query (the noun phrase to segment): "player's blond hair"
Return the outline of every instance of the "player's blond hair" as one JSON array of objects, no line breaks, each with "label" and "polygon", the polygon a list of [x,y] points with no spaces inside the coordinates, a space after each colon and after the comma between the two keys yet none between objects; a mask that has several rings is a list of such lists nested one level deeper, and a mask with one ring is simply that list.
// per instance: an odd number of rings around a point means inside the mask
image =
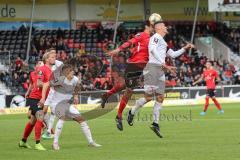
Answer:
[{"label": "player's blond hair", "polygon": [[47,49],[44,54],[42,58],[44,64],[45,64],[47,59],[48,59],[51,54],[55,54],[56,52],[54,48],[49,48],[51,49]]}]

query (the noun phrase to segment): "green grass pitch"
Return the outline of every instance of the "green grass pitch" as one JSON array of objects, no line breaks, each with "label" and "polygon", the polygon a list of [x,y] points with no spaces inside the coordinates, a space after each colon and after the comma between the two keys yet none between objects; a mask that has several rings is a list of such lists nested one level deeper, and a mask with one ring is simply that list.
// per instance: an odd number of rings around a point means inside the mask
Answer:
[{"label": "green grass pitch", "polygon": [[[81,132],[80,127],[76,122],[66,122],[64,126],[62,135],[60,139],[61,151],[53,151],[51,148],[52,140],[42,140],[42,143],[49,151],[37,151],[33,149],[20,149],[17,145],[22,135],[25,123],[27,122],[26,115],[4,115],[0,116],[0,160],[89,160],[176,160],[240,160],[240,108],[239,104],[223,104],[225,115],[218,115],[215,106],[210,106],[206,116],[198,116],[203,106],[169,107],[165,107],[162,112],[161,130],[164,136],[163,140],[159,138],[148,128],[151,122],[150,116],[153,108],[146,108],[142,109],[132,128],[124,120],[124,131],[121,132],[116,129],[114,118],[117,110],[115,110],[103,116],[88,122],[94,137],[97,142],[103,145],[101,148],[88,148],[86,140]],[[33,132],[28,142],[34,148]]]}]

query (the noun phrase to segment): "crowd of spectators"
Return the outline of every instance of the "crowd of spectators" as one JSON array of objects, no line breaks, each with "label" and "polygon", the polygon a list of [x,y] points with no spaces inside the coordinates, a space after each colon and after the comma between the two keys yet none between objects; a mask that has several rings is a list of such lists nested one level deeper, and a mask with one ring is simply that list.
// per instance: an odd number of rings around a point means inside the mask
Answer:
[{"label": "crowd of spectators", "polygon": [[[74,51],[69,44],[69,40],[66,41],[63,30],[59,29],[56,31],[56,35],[51,37],[47,36],[39,36],[33,37],[29,62],[32,63],[41,58],[45,50],[49,48],[56,48],[57,54],[57,59],[64,62],[69,61],[73,64],[75,64],[75,73],[81,80],[83,84],[83,88],[86,90],[103,90],[110,89],[116,81],[122,81],[127,57],[129,56],[128,51],[122,52],[117,56],[116,56],[111,59],[104,54],[105,50],[112,49],[114,45],[110,46],[113,35],[113,29],[105,29],[100,25],[96,30],[96,41],[93,42],[98,45],[94,47],[100,48],[101,54],[97,52],[91,53],[86,50],[85,45],[81,45]],[[208,60],[207,57],[201,55],[194,49],[190,57],[188,51],[174,60],[167,56],[166,62],[177,67],[178,71],[177,77],[167,73],[166,76],[166,85],[170,87],[181,86],[192,86],[192,83],[198,79],[203,71],[205,62]],[[23,93],[27,90],[29,83],[30,64],[25,63],[20,57],[18,57],[10,72],[0,72],[0,80],[10,87],[16,92]],[[214,33],[215,36],[220,36],[219,38],[226,43],[234,41],[235,43],[228,44],[235,52],[240,53],[239,47],[240,45],[239,30],[235,29],[231,30],[224,25],[220,27],[216,27],[216,23],[210,22],[206,23],[199,23],[196,28],[196,36],[205,36]],[[189,39],[190,37],[191,23],[168,23],[169,33],[165,40],[168,42],[168,47],[176,50],[180,48],[184,45],[183,38]],[[220,63],[217,59],[214,63],[214,68],[218,71],[223,84],[240,84],[240,71],[236,71],[233,65],[232,65],[227,62]],[[121,26],[118,29],[117,40],[120,44],[134,35],[141,30],[140,28],[132,29],[126,29]],[[81,31],[87,31],[86,26],[82,26]],[[110,62],[112,59],[112,64],[110,67]],[[200,83],[199,85],[204,85],[204,83]]]},{"label": "crowd of spectators", "polygon": [[233,52],[239,55],[240,55],[240,29],[238,28],[230,29],[232,28],[227,27],[226,24],[220,23],[219,23],[215,33],[215,36],[221,40],[223,42],[229,46]]}]

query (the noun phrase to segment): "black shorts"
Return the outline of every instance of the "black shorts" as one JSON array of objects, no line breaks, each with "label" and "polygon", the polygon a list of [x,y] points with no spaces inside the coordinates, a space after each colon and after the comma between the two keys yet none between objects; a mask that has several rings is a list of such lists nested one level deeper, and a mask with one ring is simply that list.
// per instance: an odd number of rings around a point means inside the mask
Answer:
[{"label": "black shorts", "polygon": [[34,117],[36,113],[36,112],[43,109],[41,108],[43,107],[39,108],[38,105],[38,104],[40,100],[39,99],[27,98],[26,102],[26,106],[29,106],[29,110],[31,110],[31,113]]},{"label": "black shorts", "polygon": [[214,89],[207,89],[207,96],[213,98],[211,97],[215,97],[215,94],[216,90]]},{"label": "black shorts", "polygon": [[138,87],[143,79],[143,70],[146,64],[136,63],[127,63],[127,66],[126,67],[124,76],[125,80],[126,87],[128,88],[135,89],[133,88]]}]

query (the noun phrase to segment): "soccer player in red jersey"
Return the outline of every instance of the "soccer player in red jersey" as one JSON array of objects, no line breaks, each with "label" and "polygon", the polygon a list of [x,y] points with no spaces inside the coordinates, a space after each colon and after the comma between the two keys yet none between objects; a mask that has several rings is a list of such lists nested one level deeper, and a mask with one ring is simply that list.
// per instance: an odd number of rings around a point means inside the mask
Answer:
[{"label": "soccer player in red jersey", "polygon": [[122,113],[128,102],[128,101],[131,97],[133,90],[133,88],[137,86],[138,84],[137,82],[140,77],[145,66],[148,61],[148,45],[151,33],[153,32],[153,29],[149,21],[144,22],[144,31],[137,34],[131,39],[121,45],[121,46],[114,50],[107,53],[108,54],[112,56],[117,54],[121,51],[123,51],[129,48],[130,48],[131,55],[128,59],[126,68],[125,73],[125,83],[124,85],[120,84],[116,84],[112,89],[102,96],[102,101],[101,105],[103,109],[108,98],[109,97],[114,94],[126,88],[126,89],[121,99],[119,106],[118,113],[116,117],[116,121],[117,127],[121,132],[123,130],[122,121]]},{"label": "soccer player in red jersey", "polygon": [[35,147],[36,150],[47,150],[41,145],[40,140],[41,136],[41,132],[43,125],[43,119],[44,115],[43,110],[43,105],[45,100],[47,96],[47,93],[49,89],[49,81],[52,74],[51,70],[51,66],[55,63],[56,55],[56,54],[55,50],[51,50],[46,52],[44,55],[43,58],[44,65],[38,68],[38,73],[31,77],[32,84],[33,86],[31,92],[27,101],[29,103],[26,105],[30,106],[31,114],[31,116],[30,121],[26,124],[22,140],[19,143],[19,147],[28,148],[32,148],[27,143],[27,139],[31,133],[34,127],[35,127],[35,138],[36,142]]},{"label": "soccer player in red jersey", "polygon": [[[25,97],[26,99],[30,97],[29,96],[34,86],[33,87],[33,82],[37,80],[34,79],[37,79],[38,71],[39,67],[43,66],[43,64],[44,66],[43,61],[37,61],[36,65],[34,69],[34,71],[30,72],[30,81],[28,89],[26,93],[25,92]],[[29,107],[28,115],[27,113],[29,120],[31,117],[31,111]]]},{"label": "soccer player in red jersey", "polygon": [[201,80],[205,80],[207,88],[207,92],[205,104],[204,109],[200,114],[201,115],[205,115],[209,105],[209,97],[211,98],[219,111],[218,112],[219,114],[223,114],[224,112],[224,111],[219,103],[216,99],[215,94],[216,90],[215,89],[216,87],[215,82],[216,78],[218,82],[220,82],[220,78],[217,71],[213,69],[212,64],[209,60],[207,63],[206,61],[206,69],[198,80],[193,83],[193,85],[197,84],[198,83],[203,81]]}]

